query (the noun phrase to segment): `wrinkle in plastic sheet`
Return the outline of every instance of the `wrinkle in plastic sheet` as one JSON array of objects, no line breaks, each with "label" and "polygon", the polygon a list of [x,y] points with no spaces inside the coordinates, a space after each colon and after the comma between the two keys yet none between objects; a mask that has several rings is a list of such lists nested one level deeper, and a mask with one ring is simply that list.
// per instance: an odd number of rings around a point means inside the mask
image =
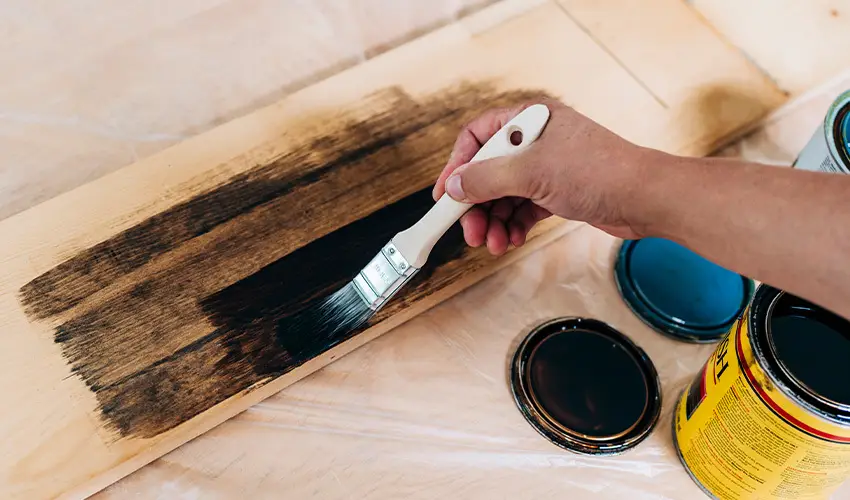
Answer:
[{"label": "wrinkle in plastic sheet", "polygon": [[[106,496],[143,492],[145,496],[169,496],[179,492],[181,498],[223,498],[239,493],[255,498],[547,498],[566,495],[572,498],[628,498],[651,499],[698,498],[703,495],[693,484],[676,457],[671,438],[671,412],[678,395],[714,348],[670,340],[647,328],[622,302],[613,280],[612,266],[620,241],[589,226],[579,225],[561,239],[352,353],[167,456],[107,490]],[[587,457],[560,449],[535,432],[516,408],[508,384],[508,364],[516,346],[532,327],[559,315],[600,318],[631,338],[649,354],[659,373],[663,389],[663,411],[659,422],[649,438],[625,454],[612,457]]]}]

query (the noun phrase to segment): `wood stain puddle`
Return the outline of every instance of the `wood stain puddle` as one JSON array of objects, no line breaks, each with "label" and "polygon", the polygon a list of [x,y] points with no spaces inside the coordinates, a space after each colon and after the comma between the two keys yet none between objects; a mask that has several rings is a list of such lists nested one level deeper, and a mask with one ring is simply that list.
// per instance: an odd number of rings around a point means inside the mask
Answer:
[{"label": "wood stain puddle", "polygon": [[[120,437],[150,438],[170,429],[238,393],[286,373],[345,339],[316,339],[307,332],[277,332],[278,322],[341,287],[397,232],[413,223],[434,204],[429,192],[463,123],[491,107],[508,106],[544,98],[544,92],[524,90],[501,92],[488,83],[468,83],[416,99],[397,88],[385,89],[340,112],[298,144],[218,186],[176,205],[72,257],[21,287],[19,297],[30,320],[53,324],[57,342],[75,374],[95,393],[105,425]],[[491,260],[486,252],[466,249],[457,226],[440,241],[425,269],[369,323],[376,323],[444,287],[463,273],[473,272]]]}]

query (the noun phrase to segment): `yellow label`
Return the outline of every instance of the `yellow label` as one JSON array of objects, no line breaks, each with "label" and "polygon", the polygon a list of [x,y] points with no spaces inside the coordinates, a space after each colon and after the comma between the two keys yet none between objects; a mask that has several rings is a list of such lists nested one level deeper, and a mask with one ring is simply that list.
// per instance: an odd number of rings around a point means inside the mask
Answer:
[{"label": "yellow label", "polygon": [[674,412],[674,439],[686,466],[703,488],[720,499],[808,499],[827,498],[850,474],[850,428],[840,426],[819,417],[796,404],[776,388],[755,360],[747,332],[746,313],[720,343],[702,370],[683,394]]}]

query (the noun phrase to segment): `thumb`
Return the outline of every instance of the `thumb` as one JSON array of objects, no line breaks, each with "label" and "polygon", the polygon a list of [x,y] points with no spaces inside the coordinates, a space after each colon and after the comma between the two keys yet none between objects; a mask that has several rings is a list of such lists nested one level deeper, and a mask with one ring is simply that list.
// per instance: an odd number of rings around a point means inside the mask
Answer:
[{"label": "thumb", "polygon": [[481,203],[509,196],[530,197],[534,180],[530,169],[525,166],[525,158],[523,154],[501,157],[486,160],[473,162],[458,167],[446,181],[446,191],[448,195],[457,201],[472,203]]}]

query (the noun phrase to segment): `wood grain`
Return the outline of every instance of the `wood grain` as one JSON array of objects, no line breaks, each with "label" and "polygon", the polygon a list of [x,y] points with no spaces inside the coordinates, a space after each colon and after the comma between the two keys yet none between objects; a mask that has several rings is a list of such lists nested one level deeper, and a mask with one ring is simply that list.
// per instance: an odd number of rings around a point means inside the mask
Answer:
[{"label": "wood grain", "polygon": [[72,7],[63,0],[4,0],[0,26],[4,46],[0,59],[0,125],[0,220],[160,151],[194,135],[272,103],[292,93],[463,16],[495,0],[408,1],[386,0],[189,0],[156,5],[146,0],[86,0]]},{"label": "wood grain", "polygon": [[850,49],[850,0],[754,0],[743,2],[736,0],[692,0],[691,4],[725,37],[738,47],[760,67],[772,77],[782,89],[792,94],[799,94],[834,77],[848,67],[847,53]]},{"label": "wood grain", "polygon": [[822,125],[829,108],[837,97],[850,88],[850,70],[846,70],[835,77],[813,88],[772,112],[762,120],[758,128],[750,134],[717,153],[720,156],[741,158],[751,161],[784,166],[791,165],[815,133]]},{"label": "wood grain", "polygon": [[[623,61],[553,2],[504,2],[292,95],[267,108],[220,127],[0,223],[0,326],[4,347],[0,352],[0,387],[12,409],[0,418],[0,433],[6,445],[0,459],[0,495],[31,498],[87,495],[216,425],[574,227],[556,220],[542,226],[526,246],[498,260],[448,244],[443,263],[425,275],[365,330],[309,359],[295,358],[264,341],[275,319],[335,286],[363,266],[347,267],[361,255],[372,255],[385,238],[428,208],[427,188],[441,167],[460,124],[482,109],[547,95],[561,98],[635,142],[671,151],[705,155],[708,147],[725,140],[781,102],[782,94],[718,38],[694,39],[717,53],[713,72],[695,80],[690,59],[680,65],[642,64],[641,71],[666,71],[665,85],[677,88],[663,104]],[[303,273],[322,262],[329,274],[292,284],[294,268]],[[348,256],[327,257],[333,249]]]}]

